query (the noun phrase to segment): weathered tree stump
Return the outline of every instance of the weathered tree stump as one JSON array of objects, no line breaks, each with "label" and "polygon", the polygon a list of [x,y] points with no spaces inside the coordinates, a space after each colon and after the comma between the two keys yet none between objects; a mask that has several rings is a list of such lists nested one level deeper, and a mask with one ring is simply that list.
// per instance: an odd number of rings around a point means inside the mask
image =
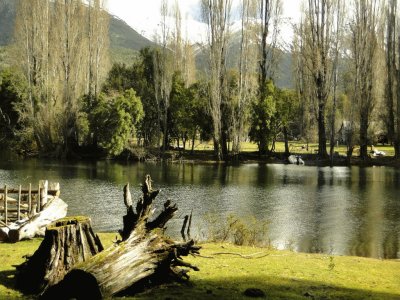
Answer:
[{"label": "weathered tree stump", "polygon": [[[147,175],[142,186],[143,197],[136,203],[136,211],[134,211],[128,184],[124,189],[124,201],[127,208],[127,213],[123,218],[124,227],[120,232],[122,239],[116,244],[73,268],[62,281],[48,289],[41,298],[46,299],[69,299],[73,298],[80,299],[99,299],[117,294],[146,284],[171,280],[181,280],[188,279],[188,269],[198,270],[198,268],[182,261],[182,256],[198,253],[200,247],[195,246],[193,240],[183,243],[178,243],[164,237],[162,233],[166,223],[172,218],[177,208],[167,200],[162,211],[156,218],[151,219],[153,214],[152,203],[160,191],[152,189],[150,176]],[[189,269],[179,268],[184,267]]]},{"label": "weathered tree stump", "polygon": [[47,227],[44,239],[36,252],[24,263],[17,267],[16,283],[18,288],[26,293],[37,294],[43,291],[62,280],[67,272],[78,263],[85,261],[104,249],[98,237],[92,230],[90,218],[86,217],[67,217],[59,220],[52,223]]}]

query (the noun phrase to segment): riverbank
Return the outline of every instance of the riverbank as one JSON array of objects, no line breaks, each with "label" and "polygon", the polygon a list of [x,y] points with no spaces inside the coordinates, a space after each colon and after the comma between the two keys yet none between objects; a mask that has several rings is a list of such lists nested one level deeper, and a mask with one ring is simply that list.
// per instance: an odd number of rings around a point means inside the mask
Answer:
[{"label": "riverbank", "polygon": [[[256,163],[261,164],[289,164],[288,160],[283,152],[277,152],[270,155],[261,156],[256,152],[243,152],[235,157],[230,157],[225,161],[216,161],[213,151],[198,151],[192,154],[188,151],[183,152],[175,151],[168,151],[166,157],[166,162],[177,163],[211,164],[229,164],[227,165]],[[307,166],[357,166],[367,167],[372,166],[386,166],[400,168],[400,160],[395,159],[393,156],[370,157],[365,160],[361,159],[357,156],[353,156],[350,161],[343,155],[339,155],[335,156],[333,162],[329,159],[320,159],[317,154],[296,152],[291,154],[300,156]]]},{"label": "riverbank", "polygon": [[[220,244],[208,243],[202,245],[201,257],[191,257],[186,260],[200,268],[199,272],[190,272],[191,279],[188,284],[178,284],[162,286],[126,299],[252,299],[244,295],[245,289],[256,288],[265,293],[267,299],[400,299],[400,260],[381,260],[368,258],[314,254],[296,253],[289,251],[280,251],[264,248],[234,246],[230,244]],[[15,244],[0,244],[0,299],[31,299],[32,297],[24,296],[14,289],[14,279],[15,269],[12,265],[18,265],[24,261],[23,255],[32,254],[39,246],[41,239],[35,239],[31,241],[25,241]],[[116,233],[101,233],[100,237],[106,247],[111,245]]]},{"label": "riverbank", "polygon": [[[242,150],[239,154],[227,156],[226,160],[220,161],[216,160],[212,145],[209,143],[200,144],[193,150],[186,148],[183,152],[183,148],[173,147],[165,152],[163,158],[160,149],[154,148],[147,149],[140,147],[134,146],[127,150],[123,151],[119,156],[110,158],[105,152],[100,149],[85,148],[71,157],[61,159],[63,161],[98,161],[111,160],[119,162],[137,161],[156,162],[164,161],[170,163],[207,164],[222,164],[233,165],[254,163],[265,164],[288,164],[289,162],[284,152],[284,144],[281,142],[277,142],[275,151],[267,155],[260,155],[255,144],[247,142],[243,144]],[[319,159],[317,152],[317,144],[311,144],[307,147],[298,141],[290,143],[290,153],[301,157],[307,166],[360,166],[364,167],[375,166],[387,166],[400,168],[400,160],[394,158],[394,147],[386,145],[378,145],[373,147],[378,151],[381,151],[386,154],[382,156],[373,156],[371,153],[368,158],[364,160],[359,158],[357,150],[353,154],[350,161],[346,158],[346,146],[340,145],[335,148],[335,155],[333,161],[329,159]],[[8,160],[17,160],[25,158],[56,159],[61,158],[51,153],[44,154],[36,153],[32,153],[26,156],[23,155],[19,156],[14,153],[2,153],[0,154]]]}]

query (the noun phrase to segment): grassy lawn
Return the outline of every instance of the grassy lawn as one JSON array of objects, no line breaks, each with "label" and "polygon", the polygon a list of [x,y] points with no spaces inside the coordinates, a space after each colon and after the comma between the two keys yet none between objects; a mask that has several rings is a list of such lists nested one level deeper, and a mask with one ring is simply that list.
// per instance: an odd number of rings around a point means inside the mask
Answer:
[{"label": "grassy lawn", "polygon": [[[289,148],[290,152],[294,153],[307,154],[315,154],[318,149],[318,143],[309,143],[308,151],[303,146],[307,145],[302,141],[289,141]],[[213,141],[205,142],[195,141],[195,151],[213,151]],[[241,152],[253,152],[258,151],[257,143],[249,142],[241,142]],[[386,156],[394,156],[394,150],[393,146],[387,145],[374,145],[377,150],[384,151],[386,154]],[[340,146],[335,146],[334,151],[339,152],[340,155],[346,155],[346,145],[338,145]],[[276,142],[275,148],[275,152],[284,152],[284,142]],[[355,149],[353,152],[353,156],[358,156],[359,152],[358,151],[359,147],[355,145]],[[189,151],[192,149],[188,142],[185,149]],[[328,153],[330,146],[328,142],[327,147]],[[229,144],[229,148],[233,145]],[[370,147],[367,148],[370,150]]]},{"label": "grassy lawn", "polygon": [[[400,299],[400,260],[381,260],[357,257],[333,256],[318,254],[307,254],[272,250],[264,248],[240,247],[229,244],[207,244],[202,245],[201,257],[190,257],[185,259],[200,268],[199,272],[190,271],[191,279],[188,284],[177,284],[158,287],[133,297],[123,299],[250,299],[242,294],[248,288],[258,288],[265,292],[267,299]],[[29,299],[13,289],[15,269],[11,266],[24,262],[22,256],[34,252],[40,244],[41,239],[35,239],[31,241],[25,241],[15,244],[0,244],[0,299]],[[104,233],[99,235],[106,247],[110,245],[116,234]],[[216,255],[222,252],[240,253],[248,258],[230,254]]]}]

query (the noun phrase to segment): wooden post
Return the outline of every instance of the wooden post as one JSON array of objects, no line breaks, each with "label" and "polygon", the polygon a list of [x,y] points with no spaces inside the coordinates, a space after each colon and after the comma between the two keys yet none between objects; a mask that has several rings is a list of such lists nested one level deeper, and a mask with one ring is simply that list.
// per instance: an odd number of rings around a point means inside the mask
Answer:
[{"label": "wooden post", "polygon": [[5,185],[4,192],[4,212],[5,218],[4,222],[7,227],[8,217],[8,211],[7,196],[8,198],[7,193],[7,185]]},{"label": "wooden post", "polygon": [[32,187],[31,183],[29,183],[28,198],[28,214],[30,217],[32,210]]},{"label": "wooden post", "polygon": [[42,180],[39,182],[41,189],[41,198],[40,196],[41,202],[41,208],[47,203],[48,195],[48,180]]},{"label": "wooden post", "polygon": [[21,198],[21,192],[22,188],[20,184],[19,187],[19,189],[17,203],[17,220],[19,221],[21,218],[20,214]]},{"label": "wooden post", "polygon": [[189,239],[191,239],[190,232],[191,228],[192,218],[193,209],[192,208],[191,213],[189,217],[187,231],[187,235]]},{"label": "wooden post", "polygon": [[55,197],[59,197],[60,195],[60,186],[59,182],[52,182],[48,184],[48,195],[50,195],[50,193]]},{"label": "wooden post", "polygon": [[40,212],[41,210],[41,200],[40,183],[38,186],[37,202],[37,212]]}]

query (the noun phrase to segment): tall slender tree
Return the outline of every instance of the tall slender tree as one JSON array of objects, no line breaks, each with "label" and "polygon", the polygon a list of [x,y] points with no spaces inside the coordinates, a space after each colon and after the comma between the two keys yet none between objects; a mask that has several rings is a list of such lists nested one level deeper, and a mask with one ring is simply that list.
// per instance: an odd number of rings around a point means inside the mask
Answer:
[{"label": "tall slender tree", "polygon": [[340,0],[336,0],[335,11],[333,34],[332,58],[333,60],[332,72],[333,77],[332,81],[333,91],[333,100],[331,116],[330,123],[330,152],[331,166],[333,165],[334,153],[335,142],[336,124],[336,118],[338,87],[339,65],[339,53],[340,49],[343,44],[342,42],[343,38],[342,36],[344,21],[344,2]]},{"label": "tall slender tree", "polygon": [[397,8],[398,5],[397,0],[389,0],[386,6],[386,70],[387,74],[385,94],[387,114],[386,112],[385,120],[389,142],[394,143],[395,155],[396,158],[400,158],[400,100],[400,89],[399,85],[400,79],[400,68],[396,59],[399,55],[400,51],[400,33],[398,30],[399,23],[398,19],[399,17]]},{"label": "tall slender tree", "polygon": [[[66,155],[71,152],[78,142],[79,127],[78,123],[79,113],[82,108],[81,97],[91,89],[96,94],[106,71],[106,59],[108,50],[108,26],[107,15],[99,0],[93,5],[87,5],[80,0],[36,0],[32,1],[24,0],[19,0],[15,25],[15,51],[16,57],[15,64],[22,69],[28,83],[28,100],[17,104],[17,109],[20,115],[23,133],[31,132],[40,151],[57,151],[59,155]],[[80,21],[91,19],[86,23]]]},{"label": "tall slender tree", "polygon": [[[267,86],[269,81],[272,80],[276,65],[276,42],[279,29],[279,23],[281,12],[281,0],[258,0],[258,6],[260,25],[257,34],[259,38],[259,43],[258,68],[259,70],[257,103],[254,105],[261,108],[269,95],[268,87]],[[269,117],[266,113],[269,109],[254,109],[255,116],[253,118],[253,123],[256,122],[259,128],[258,138],[259,154],[266,154],[268,151],[268,138]]]},{"label": "tall slender tree", "polygon": [[254,46],[255,42],[254,36],[255,36],[253,20],[257,17],[257,0],[243,0],[241,8],[241,37],[238,67],[239,76],[238,77],[238,95],[232,109],[232,152],[234,156],[240,154],[241,144],[241,139],[243,138],[246,120],[248,117],[250,105],[252,100],[255,97],[257,86],[254,80],[254,75],[257,61],[256,60],[257,54]]},{"label": "tall slender tree", "polygon": [[228,44],[230,16],[231,12],[232,0],[202,0],[201,3],[203,19],[208,25],[208,37],[209,67],[210,71],[209,78],[209,93],[210,97],[209,102],[209,109],[213,122],[213,128],[214,148],[215,154],[218,160],[223,160],[226,154],[223,150],[226,146],[223,141],[222,136],[222,112],[221,108],[223,95],[223,89],[226,78],[226,53]]},{"label": "tall slender tree", "polygon": [[375,0],[361,0],[352,2],[354,8],[353,15],[353,19],[351,23],[352,45],[352,51],[354,70],[354,101],[358,108],[360,128],[359,130],[360,156],[363,160],[368,157],[368,145],[369,141],[368,130],[370,123],[371,114],[375,104],[375,92],[377,87],[376,80],[376,62],[378,47],[379,16],[381,7],[379,1]]},{"label": "tall slender tree", "polygon": [[334,27],[334,10],[335,0],[308,0],[305,11],[303,37],[304,42],[303,54],[306,64],[308,75],[311,79],[312,87],[311,94],[314,104],[318,129],[318,153],[321,158],[328,157],[326,145],[327,140],[326,135],[326,107],[332,86],[332,57],[330,56],[334,37],[333,33]]}]

